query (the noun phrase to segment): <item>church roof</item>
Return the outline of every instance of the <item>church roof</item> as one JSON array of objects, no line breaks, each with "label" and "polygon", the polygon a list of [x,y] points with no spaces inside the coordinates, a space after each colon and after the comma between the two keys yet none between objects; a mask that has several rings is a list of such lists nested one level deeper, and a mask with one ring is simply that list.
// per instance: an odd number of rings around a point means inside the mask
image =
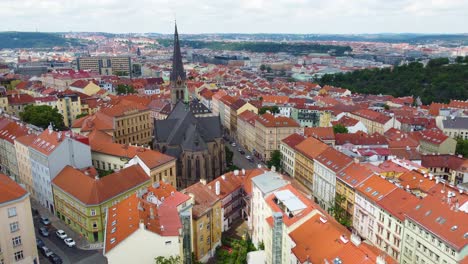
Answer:
[{"label": "church roof", "polygon": [[186,74],[183,67],[182,58],[180,47],[177,25],[175,25],[174,42],[173,60],[172,71],[170,75],[170,79],[172,82],[176,82],[179,78],[179,76],[182,81],[186,80]]}]

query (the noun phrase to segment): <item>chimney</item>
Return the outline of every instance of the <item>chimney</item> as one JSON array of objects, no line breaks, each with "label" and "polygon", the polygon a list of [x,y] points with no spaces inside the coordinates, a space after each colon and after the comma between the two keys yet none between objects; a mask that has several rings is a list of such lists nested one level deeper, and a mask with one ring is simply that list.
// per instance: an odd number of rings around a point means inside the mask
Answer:
[{"label": "chimney", "polygon": [[200,179],[200,182],[204,185],[206,185],[206,179]]},{"label": "chimney", "polygon": [[242,175],[245,175],[245,171],[246,173],[245,169],[242,169]]},{"label": "chimney", "polygon": [[216,195],[220,195],[220,181],[217,181],[215,184],[215,191]]}]

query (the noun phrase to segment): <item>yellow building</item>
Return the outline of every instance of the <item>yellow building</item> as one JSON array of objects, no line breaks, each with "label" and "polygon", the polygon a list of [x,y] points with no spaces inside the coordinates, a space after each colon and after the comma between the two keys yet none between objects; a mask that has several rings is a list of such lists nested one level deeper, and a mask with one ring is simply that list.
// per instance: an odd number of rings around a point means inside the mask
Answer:
[{"label": "yellow building", "polygon": [[313,189],[314,165],[314,159],[318,156],[330,146],[313,137],[309,137],[298,144],[295,147],[296,152],[294,166],[294,178],[304,186],[311,194]]},{"label": "yellow building", "polygon": [[255,151],[261,159],[265,160],[269,160],[272,152],[276,150],[279,150],[281,141],[284,138],[294,133],[303,133],[303,128],[293,119],[288,117],[280,116],[275,116],[271,114],[266,113],[256,119],[255,124]]},{"label": "yellow building", "polygon": [[64,121],[65,126],[70,127],[75,120],[76,120],[76,116],[80,114],[81,114],[81,100],[79,96],[77,94],[68,92],[69,93],[65,93],[65,92],[58,95],[58,99],[57,106],[58,111],[63,115]]},{"label": "yellow building", "polygon": [[73,91],[80,92],[90,96],[95,94],[99,92],[101,89],[96,83],[92,81],[82,80],[78,80],[71,84],[70,83],[69,89]]},{"label": "yellow building", "polygon": [[320,113],[319,127],[329,127],[333,117],[331,112],[326,110],[322,111]]},{"label": "yellow building", "polygon": [[0,110],[5,113],[7,112],[9,108],[8,98],[5,94],[5,96],[2,95],[0,98]]},{"label": "yellow building", "polygon": [[35,139],[37,137],[34,135],[24,135],[26,136],[17,137],[15,140],[15,146],[18,169],[19,182],[23,184],[28,192],[30,193],[33,198],[36,198],[34,189],[34,185],[32,177],[31,164],[29,157],[29,147]]},{"label": "yellow building", "polygon": [[400,129],[402,124],[393,116],[388,116],[378,112],[372,110],[366,109],[362,109],[351,113],[350,112],[349,116],[363,123],[367,129],[368,133],[372,134],[376,133],[383,134],[391,128]]},{"label": "yellow building", "polygon": [[6,175],[0,174],[0,235],[0,263],[12,263],[23,264],[38,263],[39,259],[36,247],[35,234],[31,207],[30,202],[29,193]]},{"label": "yellow building", "polygon": [[151,185],[151,181],[149,177],[139,165],[133,165],[106,176],[99,178],[95,169],[91,167],[83,170],[79,170],[67,165],[52,181],[52,186],[55,206],[57,216],[72,229],[83,236],[90,242],[103,242],[106,213],[108,208],[131,195],[134,195],[136,191]]},{"label": "yellow building", "polygon": [[338,173],[336,180],[336,195],[335,200],[336,206],[339,206],[342,210],[337,211],[341,214],[338,218],[342,219],[348,226],[352,226],[352,221],[354,213],[355,193],[355,189],[359,184],[367,179],[373,175],[373,172],[364,166],[357,163],[353,163],[345,168],[342,172]]},{"label": "yellow building", "polygon": [[221,199],[218,198],[214,190],[209,188],[206,184],[206,182],[199,182],[187,188],[182,192],[194,197],[195,203],[192,210],[193,222],[192,228],[193,230],[193,248],[196,259],[204,262],[214,255],[217,247],[221,245],[222,224],[223,220],[222,211],[222,204]]},{"label": "yellow building", "polygon": [[237,121],[237,137],[238,143],[249,151],[252,151],[254,147],[255,141],[255,119],[257,118],[257,114],[251,111],[244,111],[238,116]]}]

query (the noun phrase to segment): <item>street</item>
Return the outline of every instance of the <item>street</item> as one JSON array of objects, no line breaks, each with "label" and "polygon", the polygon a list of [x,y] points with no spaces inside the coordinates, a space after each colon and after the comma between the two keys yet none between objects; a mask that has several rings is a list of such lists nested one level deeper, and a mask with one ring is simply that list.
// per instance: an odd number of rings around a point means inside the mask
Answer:
[{"label": "street", "polygon": [[[107,259],[102,255],[102,250],[83,250],[76,247],[69,248],[64,242],[64,241],[57,237],[55,233],[57,229],[54,225],[57,225],[57,221],[61,221],[50,214],[46,214],[42,207],[39,214],[33,214],[33,220],[35,228],[36,238],[40,239],[44,242],[46,247],[48,248],[61,258],[64,264],[73,264],[77,263],[82,264],[107,263]],[[43,225],[40,221],[40,214],[49,218],[51,220],[52,224],[48,227],[49,231],[49,237],[43,237],[38,231]],[[40,263],[51,263],[48,258],[43,255],[40,249],[38,249],[39,259],[40,257]],[[71,237],[76,241],[77,234],[72,231],[68,227],[67,229],[60,227],[62,229]],[[39,205],[35,205],[36,209]]]},{"label": "street", "polygon": [[[240,168],[241,169],[252,169],[257,168],[258,164],[261,164],[264,168],[265,166],[266,165],[262,162],[238,143],[235,139],[231,138],[228,139],[230,140],[226,140],[226,145],[233,153],[233,164]],[[250,161],[246,159],[247,154],[248,155],[252,156],[253,161]],[[233,147],[230,142],[235,142],[237,147]],[[246,154],[241,154],[238,150],[239,149],[243,150]]]}]

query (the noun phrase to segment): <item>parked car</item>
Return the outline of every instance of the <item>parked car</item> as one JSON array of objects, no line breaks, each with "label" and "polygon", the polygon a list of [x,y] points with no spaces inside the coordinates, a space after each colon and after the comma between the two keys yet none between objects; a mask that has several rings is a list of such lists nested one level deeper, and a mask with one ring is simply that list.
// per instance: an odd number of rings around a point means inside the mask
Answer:
[{"label": "parked car", "polygon": [[234,141],[231,145],[232,147],[236,147],[237,146],[235,142]]},{"label": "parked car", "polygon": [[245,157],[248,161],[253,162],[254,161],[252,157],[249,155],[245,156]]},{"label": "parked car", "polygon": [[63,239],[67,238],[67,234],[62,230],[57,230],[56,233],[57,237],[58,237],[63,240]]},{"label": "parked car", "polygon": [[240,154],[244,155],[245,153],[246,152],[242,150],[241,149]]},{"label": "parked car", "polygon": [[64,241],[67,246],[70,247],[76,246],[76,245],[75,241],[71,238],[65,238]]},{"label": "parked car", "polygon": [[45,243],[40,239],[36,238],[36,244],[38,249],[41,249],[44,245],[45,247]]},{"label": "parked car", "polygon": [[49,232],[47,228],[45,227],[40,227],[39,229],[39,233],[42,235],[40,236],[47,237],[49,236]]},{"label": "parked car", "polygon": [[53,254],[49,256],[49,260],[54,264],[62,264],[63,262],[61,258],[57,255],[54,252]]},{"label": "parked car", "polygon": [[51,224],[50,220],[46,217],[42,217],[41,216],[40,221],[42,224],[47,226]]},{"label": "parked car", "polygon": [[44,245],[41,249],[42,254],[47,257],[49,257],[53,254],[54,254],[52,251],[45,246]]}]

